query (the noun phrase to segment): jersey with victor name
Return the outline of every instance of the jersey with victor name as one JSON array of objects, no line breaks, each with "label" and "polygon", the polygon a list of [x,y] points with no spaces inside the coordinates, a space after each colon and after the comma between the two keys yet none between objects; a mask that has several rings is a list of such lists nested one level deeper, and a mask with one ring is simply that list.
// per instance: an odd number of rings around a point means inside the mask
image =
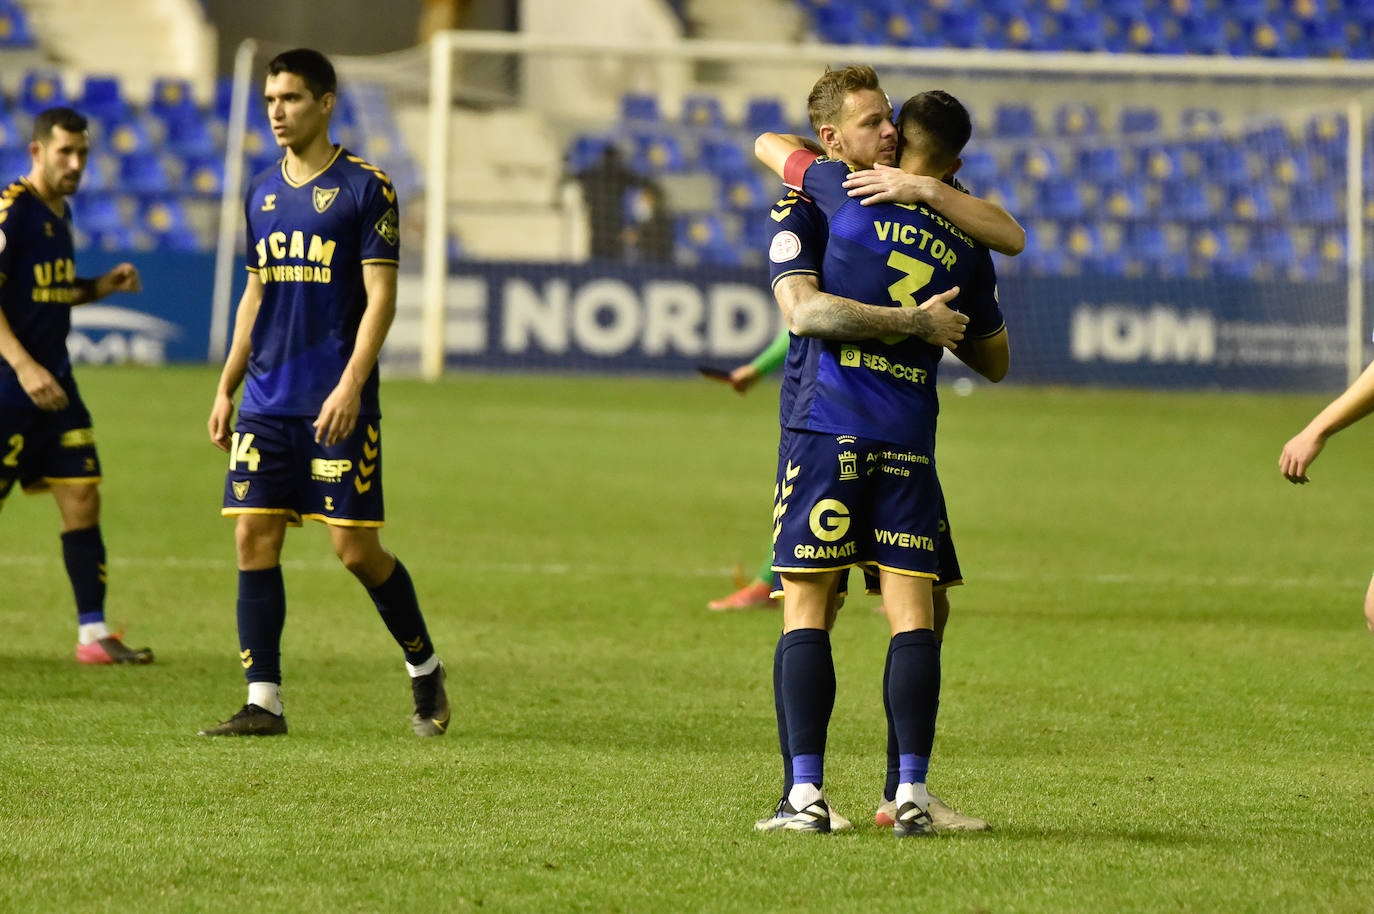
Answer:
[{"label": "jersey with victor name", "polygon": [[[18,179],[0,192],[0,307],[20,343],[31,357],[59,379],[70,374],[71,369],[66,342],[71,326],[71,307],[77,295],[71,228],[71,209],[64,203],[62,216],[53,212],[38,196],[26,179]],[[0,407],[36,407],[24,391],[11,366],[0,357]]]},{"label": "jersey with victor name", "polygon": [[[241,411],[261,415],[314,417],[337,384],[352,352],[367,300],[363,277],[364,264],[398,264],[399,224],[395,190],[381,170],[337,147],[334,156],[322,170],[299,182],[287,176],[283,161],[252,179],[246,198],[248,266],[263,282],[263,298],[252,332],[252,347]],[[360,416],[379,416],[378,375],[375,366],[363,389]]]},{"label": "jersey with victor name", "polygon": [[[986,338],[996,334],[1005,326],[997,303],[995,274],[989,252],[936,212],[921,205],[883,204],[866,207],[848,196],[842,184],[850,170],[844,162],[818,157],[806,169],[799,184],[829,221],[829,234],[822,261],[823,291],[871,305],[914,308],[930,296],[957,286],[961,292],[951,306],[970,317],[964,339]],[[798,337],[786,365],[796,389],[790,413],[782,419],[786,427],[859,436],[908,445],[933,453],[938,403],[936,376],[942,349],[911,335],[849,342]]]}]

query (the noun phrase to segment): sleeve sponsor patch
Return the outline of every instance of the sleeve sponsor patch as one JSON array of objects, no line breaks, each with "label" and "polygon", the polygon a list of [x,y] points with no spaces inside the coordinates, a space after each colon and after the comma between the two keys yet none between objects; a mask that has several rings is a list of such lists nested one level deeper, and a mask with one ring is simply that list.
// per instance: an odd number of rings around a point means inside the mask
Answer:
[{"label": "sleeve sponsor patch", "polygon": [[5,233],[0,229],[0,252],[4,251],[7,245],[7,239]]},{"label": "sleeve sponsor patch", "polygon": [[797,235],[791,231],[782,231],[774,236],[769,249],[769,259],[774,263],[785,263],[796,258],[801,253],[801,243]]},{"label": "sleeve sponsor patch", "polygon": [[375,226],[376,232],[391,245],[397,244],[399,239],[398,218],[397,210],[393,207],[388,209]]}]

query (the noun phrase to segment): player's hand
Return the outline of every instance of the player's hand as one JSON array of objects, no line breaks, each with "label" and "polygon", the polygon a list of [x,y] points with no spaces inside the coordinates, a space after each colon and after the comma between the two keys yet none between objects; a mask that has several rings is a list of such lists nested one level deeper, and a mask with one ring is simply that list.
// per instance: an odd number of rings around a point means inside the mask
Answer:
[{"label": "player's hand", "polygon": [[936,294],[917,307],[915,311],[920,315],[918,328],[913,333],[930,344],[954,350],[963,337],[969,317],[948,307],[948,303],[958,296],[960,289],[956,286],[947,291]]},{"label": "player's hand", "polygon": [[68,396],[53,374],[36,361],[31,361],[16,369],[16,375],[29,398],[42,410],[52,412],[60,411],[68,405]]},{"label": "player's hand", "polygon": [[137,270],[132,264],[126,262],[118,265],[105,274],[101,280],[104,287],[104,293],[119,292],[137,293],[142,291],[141,278]]},{"label": "player's hand", "polygon": [[222,395],[217,395],[207,425],[209,436],[213,444],[222,451],[228,452],[230,448],[232,421],[234,410],[234,404],[232,398]]},{"label": "player's hand", "polygon": [[1279,469],[1283,476],[1294,484],[1303,484],[1309,481],[1306,471],[1324,448],[1325,440],[1319,435],[1304,429],[1304,431],[1288,441],[1284,446],[1279,459]]},{"label": "player's hand", "polygon": [[909,174],[898,168],[876,163],[873,168],[851,173],[844,183],[850,197],[860,197],[862,205],[867,206],[882,203],[906,203],[911,204],[929,202],[943,183],[931,176]]},{"label": "player's hand", "polygon": [[316,428],[315,442],[331,446],[349,437],[354,431],[361,406],[361,394],[352,392],[351,388],[341,383],[326,399],[317,418],[312,425]]},{"label": "player's hand", "polygon": [[755,384],[760,380],[761,374],[758,369],[751,365],[746,364],[738,367],[730,372],[727,381],[737,394],[743,395]]}]

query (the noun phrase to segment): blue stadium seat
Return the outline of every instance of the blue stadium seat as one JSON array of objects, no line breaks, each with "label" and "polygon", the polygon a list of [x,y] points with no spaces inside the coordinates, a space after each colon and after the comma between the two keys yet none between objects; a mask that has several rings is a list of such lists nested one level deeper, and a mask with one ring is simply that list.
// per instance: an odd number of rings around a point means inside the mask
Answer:
[{"label": "blue stadium seat", "polygon": [[116,190],[119,163],[115,157],[104,149],[97,147],[90,152],[80,187],[84,192],[99,192]]},{"label": "blue stadium seat", "polygon": [[172,191],[175,185],[172,171],[167,162],[161,155],[150,153],[135,153],[121,157],[119,175],[119,186],[130,192],[144,194],[163,194]]},{"label": "blue stadium seat", "polygon": [[752,133],[775,132],[785,133],[790,131],[790,125],[783,102],[775,97],[758,97],[750,99],[747,103],[743,120],[743,126]]},{"label": "blue stadium seat", "polygon": [[689,262],[698,263],[703,262],[730,265],[739,263],[740,252],[728,237],[723,221],[712,212],[678,217],[675,221],[675,237],[678,250],[685,255]]},{"label": "blue stadium seat", "polygon": [[657,97],[651,94],[628,92],[621,97],[621,119],[633,121],[660,121],[660,111]]},{"label": "blue stadium seat", "polygon": [[1246,24],[1242,26],[1249,40],[1249,55],[1254,56],[1277,57],[1288,56],[1291,50],[1284,30],[1277,24],[1266,19]]},{"label": "blue stadium seat", "polygon": [[995,136],[1006,138],[1024,138],[1036,136],[1039,132],[1036,114],[1033,108],[1029,105],[1009,103],[997,106],[994,113],[993,132]]},{"label": "blue stadium seat", "polygon": [[1223,17],[1206,12],[1200,12],[1181,17],[1179,21],[1182,41],[1189,53],[1201,55],[1229,55],[1233,49],[1227,30],[1227,25]]},{"label": "blue stadium seat", "polygon": [[996,33],[996,23],[991,23],[990,27],[985,24],[985,16],[977,9],[963,9],[957,7],[940,12],[938,32],[943,37],[945,46],[968,48],[1000,46],[1000,40],[990,40]]},{"label": "blue stadium seat", "polygon": [[27,175],[30,170],[32,162],[27,147],[0,149],[0,181],[6,185],[22,175]]},{"label": "blue stadium seat", "polygon": [[5,3],[0,8],[0,48],[14,49],[34,47],[35,42],[23,8],[15,4]]},{"label": "blue stadium seat", "polygon": [[1200,107],[1186,107],[1180,114],[1180,126],[1184,134],[1188,136],[1209,136],[1220,132],[1222,125],[1222,115],[1217,109]]},{"label": "blue stadium seat", "polygon": [[55,71],[41,70],[33,70],[26,73],[22,82],[18,99],[18,108],[31,115],[35,115],[48,108],[69,103],[59,74]]},{"label": "blue stadium seat", "polygon": [[1206,187],[1201,183],[1185,177],[1173,179],[1162,183],[1161,214],[1165,219],[1188,222],[1202,222],[1210,219],[1213,213],[1213,209]]},{"label": "blue stadium seat", "polygon": [[1290,185],[1311,182],[1314,178],[1312,160],[1305,149],[1293,149],[1270,158],[1267,171],[1279,184]]},{"label": "blue stadium seat", "polygon": [[992,152],[984,148],[966,148],[962,155],[962,166],[958,173],[959,180],[975,187],[997,180],[1000,176],[1000,170],[995,157]]},{"label": "blue stadium seat", "polygon": [[197,113],[190,115],[175,115],[166,120],[166,146],[181,156],[202,156],[212,154],[217,147],[206,120]]},{"label": "blue stadium seat", "polygon": [[1055,49],[1056,45],[1050,35],[1057,31],[1057,22],[1053,17],[1035,10],[1022,7],[1019,12],[1012,14],[1003,20],[1000,46],[1009,49],[1026,51]]},{"label": "blue stadium seat", "polygon": [[1224,140],[1204,144],[1201,149],[1203,175],[1206,179],[1231,186],[1246,186],[1259,175],[1260,165],[1258,156],[1249,152],[1245,146],[1237,142]]},{"label": "blue stadium seat", "polygon": [[1337,200],[1343,200],[1332,185],[1320,182],[1294,185],[1289,205],[1285,213],[1287,219],[1303,224],[1331,224],[1339,222],[1343,217],[1343,206]]},{"label": "blue stadium seat", "polygon": [[1052,147],[1041,144],[1034,144],[1018,149],[1011,158],[1011,175],[1038,181],[1065,174],[1060,165],[1056,151]]},{"label": "blue stadium seat", "polygon": [[223,189],[225,177],[223,159],[218,156],[209,156],[188,160],[186,170],[184,185],[187,191],[197,196],[218,197]]},{"label": "blue stadium seat", "polygon": [[630,134],[630,139],[633,149],[630,161],[631,168],[639,173],[652,175],[681,172],[685,167],[685,159],[680,142],[674,134],[662,132],[639,132]]},{"label": "blue stadium seat", "polygon": [[1267,226],[1259,229],[1252,237],[1250,246],[1253,253],[1263,261],[1269,263],[1281,274],[1298,259],[1297,246],[1291,233],[1286,227],[1276,226]]},{"label": "blue stadium seat", "polygon": [[598,161],[606,150],[615,145],[614,139],[602,134],[582,134],[574,137],[565,152],[564,165],[566,173],[571,174],[580,173]]},{"label": "blue stadium seat", "polygon": [[[151,112],[165,121],[171,119],[202,115],[195,102],[189,81],[178,78],[163,77],[154,80],[149,108]],[[227,119],[227,100],[225,114],[223,119]]]},{"label": "blue stadium seat", "polygon": [[1124,177],[1127,171],[1121,148],[1116,145],[1097,147],[1090,147],[1079,150],[1077,155],[1076,172],[1082,176],[1098,182],[1116,181]]},{"label": "blue stadium seat", "polygon": [[19,127],[12,114],[4,108],[0,106],[0,149],[27,149],[29,137]]},{"label": "blue stadium seat", "polygon": [[829,42],[841,44],[869,44],[869,34],[859,10],[843,2],[835,2],[812,10],[812,19],[816,32]]},{"label": "blue stadium seat", "polygon": [[721,181],[720,192],[720,204],[725,208],[745,212],[767,208],[777,198],[771,185],[765,183],[759,174],[753,171],[743,171]]},{"label": "blue stadium seat", "polygon": [[84,80],[82,97],[74,104],[76,108],[86,115],[106,123],[122,122],[130,117],[130,109],[123,96],[119,80],[116,76],[100,75],[87,75]]},{"label": "blue stadium seat", "polygon": [[1083,188],[1076,180],[1066,176],[1057,176],[1039,182],[1036,191],[1036,211],[1043,217],[1060,220],[1076,220],[1082,218],[1088,209]]},{"label": "blue stadium seat", "polygon": [[152,151],[153,142],[143,124],[135,118],[129,118],[122,121],[114,122],[107,125],[108,134],[103,141],[109,150],[121,156],[127,156]]},{"label": "blue stadium seat", "polygon": [[718,96],[704,94],[693,94],[684,99],[679,120],[682,124],[700,128],[711,127],[722,127],[726,124]]},{"label": "blue stadium seat", "polygon": [[1266,186],[1243,185],[1232,188],[1227,205],[1233,220],[1240,222],[1268,222],[1275,219],[1276,213],[1271,197]]},{"label": "blue stadium seat", "polygon": [[1144,146],[1139,150],[1140,160],[1137,172],[1155,181],[1163,181],[1186,176],[1189,172],[1184,156],[1184,151],[1181,147],[1171,144]]},{"label": "blue stadium seat", "polygon": [[1114,38],[1118,30],[1114,21],[1109,21],[1107,16],[1100,10],[1090,10],[1081,8],[1061,14],[1059,18],[1059,35],[1058,44],[1063,50],[1083,52],[1102,51],[1117,51],[1121,50],[1119,41]]},{"label": "blue stadium seat", "polygon": [[701,144],[699,158],[700,165],[720,178],[727,178],[748,171],[751,165],[751,161],[739,144],[726,137],[704,139]]},{"label": "blue stadium seat", "polygon": [[73,201],[74,221],[81,229],[94,236],[104,232],[120,229],[127,225],[134,208],[128,198],[109,194],[88,192],[80,195]]},{"label": "blue stadium seat", "polygon": [[1129,220],[1142,219],[1147,215],[1148,209],[1145,182],[1139,179],[1125,179],[1105,186],[1100,198],[1098,208],[1099,213],[1116,220]]},{"label": "blue stadium seat", "polygon": [[[141,225],[145,230],[161,239],[165,239],[171,236],[190,236],[194,242],[194,235],[180,199],[174,196],[148,198],[140,213]],[[192,244],[189,248],[181,245],[180,249],[194,249],[196,245]]]},{"label": "blue stadium seat", "polygon": [[1100,129],[1100,118],[1098,109],[1094,104],[1080,102],[1063,104],[1056,111],[1054,120],[1056,132],[1061,137],[1078,137],[1097,134]]},{"label": "blue stadium seat", "polygon": [[1160,129],[1160,116],[1158,110],[1152,107],[1135,105],[1124,107],[1120,113],[1119,128],[1122,134],[1157,134]]},{"label": "blue stadium seat", "polygon": [[1208,275],[1215,274],[1220,264],[1232,255],[1228,239],[1224,231],[1211,226],[1202,226],[1192,230],[1189,235],[1188,246],[1189,256],[1194,269]]},{"label": "blue stadium seat", "polygon": [[1161,224],[1155,221],[1134,223],[1128,226],[1123,246],[1129,251],[1131,257],[1138,259],[1147,266],[1150,272],[1154,272],[1162,261],[1174,258],[1175,254],[1169,243],[1167,236]]}]

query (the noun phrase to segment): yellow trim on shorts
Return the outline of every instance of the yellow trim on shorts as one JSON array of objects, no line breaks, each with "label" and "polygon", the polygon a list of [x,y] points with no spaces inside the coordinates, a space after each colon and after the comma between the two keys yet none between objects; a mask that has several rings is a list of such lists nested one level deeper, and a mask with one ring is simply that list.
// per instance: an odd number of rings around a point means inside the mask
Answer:
[{"label": "yellow trim on shorts", "polygon": [[378,528],[384,526],[384,521],[359,520],[342,518],[335,518],[320,514],[303,514],[302,518],[313,520],[331,526],[347,527]]},{"label": "yellow trim on shorts", "polygon": [[855,562],[839,566],[819,568],[820,567],[788,567],[770,566],[770,570],[782,574],[800,574],[836,572],[858,567],[862,567],[866,563]]},{"label": "yellow trim on shorts", "polygon": [[937,579],[937,583],[932,587],[935,592],[942,592],[952,587],[961,586],[966,582],[961,578],[952,581],[940,583]]},{"label": "yellow trim on shorts", "polygon": [[285,515],[290,526],[302,526],[301,514],[292,509],[262,508],[242,507],[222,507],[221,512],[222,516],[261,515]]},{"label": "yellow trim on shorts", "polygon": [[883,565],[879,563],[871,562],[865,564],[880,571],[884,571],[905,576],[920,578],[926,578],[937,581],[939,577],[938,573],[930,572],[919,572],[906,569],[901,569]]}]

